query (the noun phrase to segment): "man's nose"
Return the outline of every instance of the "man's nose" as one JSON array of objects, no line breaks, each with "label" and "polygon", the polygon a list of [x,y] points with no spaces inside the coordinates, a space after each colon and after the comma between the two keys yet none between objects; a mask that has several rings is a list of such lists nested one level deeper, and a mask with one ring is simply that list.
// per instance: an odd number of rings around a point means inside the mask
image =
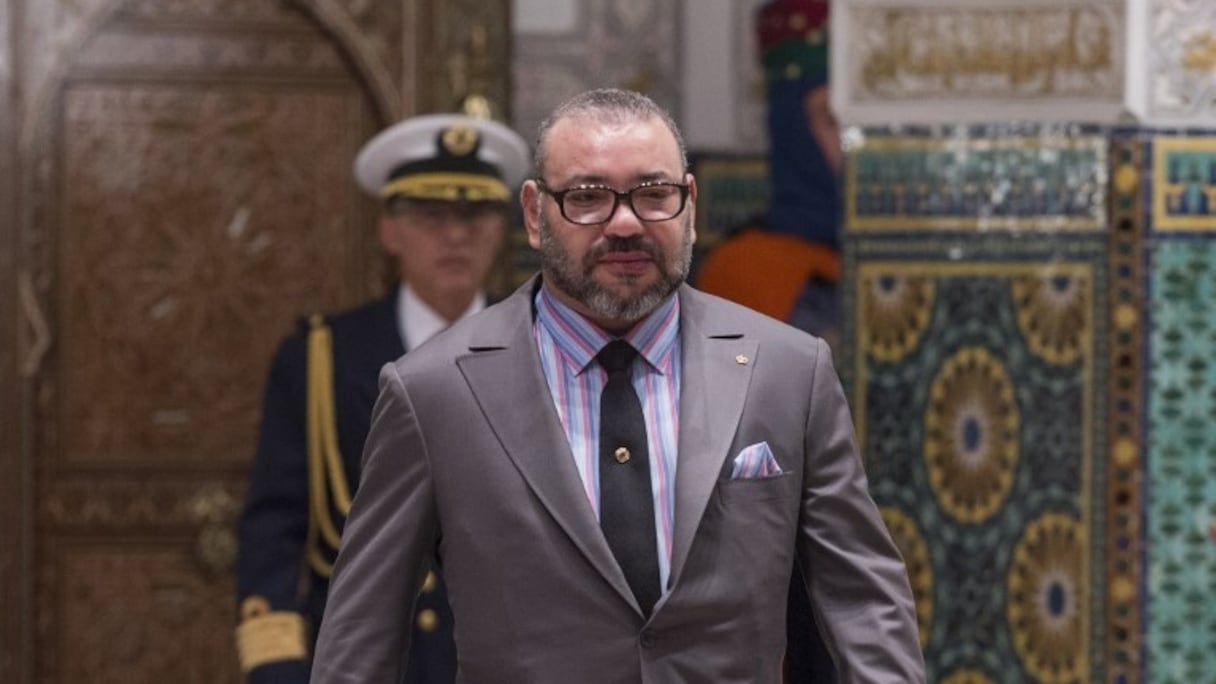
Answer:
[{"label": "man's nose", "polygon": [[643,223],[634,211],[630,202],[623,197],[619,202],[613,214],[603,228],[603,232],[606,236],[617,237],[628,237],[643,233],[645,229]]}]

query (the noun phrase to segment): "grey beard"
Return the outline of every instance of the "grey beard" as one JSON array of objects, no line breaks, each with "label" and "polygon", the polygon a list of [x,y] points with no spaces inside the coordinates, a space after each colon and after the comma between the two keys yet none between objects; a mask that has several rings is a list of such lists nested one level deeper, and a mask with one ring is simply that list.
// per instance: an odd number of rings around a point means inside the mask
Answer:
[{"label": "grey beard", "polygon": [[692,235],[691,226],[686,217],[678,262],[669,270],[667,262],[652,244],[638,240],[623,241],[615,248],[646,251],[660,268],[660,278],[645,290],[631,298],[622,297],[596,283],[590,275],[599,256],[606,252],[613,251],[614,245],[610,242],[603,248],[588,253],[581,264],[574,262],[553,235],[547,221],[541,216],[539,226],[542,273],[554,286],[585,306],[596,316],[607,319],[632,322],[640,320],[656,309],[686,278],[690,268],[692,256]]}]

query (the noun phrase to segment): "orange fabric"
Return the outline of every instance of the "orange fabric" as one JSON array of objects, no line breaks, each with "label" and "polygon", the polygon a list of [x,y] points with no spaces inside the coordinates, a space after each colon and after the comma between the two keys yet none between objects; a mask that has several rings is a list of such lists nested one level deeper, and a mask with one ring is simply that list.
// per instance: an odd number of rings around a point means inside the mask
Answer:
[{"label": "orange fabric", "polygon": [[816,276],[835,284],[840,278],[840,259],[836,250],[820,244],[814,244],[796,236],[770,233],[754,229],[750,229],[722,241],[707,254],[698,272],[697,287],[704,291],[729,299],[777,319],[788,320],[798,297],[809,278]]}]

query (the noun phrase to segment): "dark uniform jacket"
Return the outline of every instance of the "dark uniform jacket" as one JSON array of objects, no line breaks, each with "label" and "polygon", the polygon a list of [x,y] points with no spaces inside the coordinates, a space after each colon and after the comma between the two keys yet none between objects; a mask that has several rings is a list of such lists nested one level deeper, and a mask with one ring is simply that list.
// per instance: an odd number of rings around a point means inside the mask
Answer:
[{"label": "dark uniform jacket", "polygon": [[[309,515],[306,408],[308,324],[304,323],[299,331],[287,338],[277,350],[266,386],[263,417],[244,510],[239,522],[239,550],[237,568],[237,605],[253,595],[263,597],[273,611],[295,611],[305,616],[309,653],[322,617],[329,581],[305,563]],[[339,446],[352,496],[359,479],[359,465],[374,403],[378,393],[377,380],[380,367],[404,354],[397,321],[397,293],[388,297],[328,318],[332,336],[334,410]],[[452,617],[441,581],[431,591],[423,591],[416,608],[417,624],[413,638],[404,684],[451,684],[455,678],[455,650],[452,638]],[[303,660],[284,660],[254,668],[249,675],[250,684],[306,684],[309,664]],[[342,517],[335,511],[332,517],[341,525]],[[328,550],[326,560],[332,564],[333,552]]]}]

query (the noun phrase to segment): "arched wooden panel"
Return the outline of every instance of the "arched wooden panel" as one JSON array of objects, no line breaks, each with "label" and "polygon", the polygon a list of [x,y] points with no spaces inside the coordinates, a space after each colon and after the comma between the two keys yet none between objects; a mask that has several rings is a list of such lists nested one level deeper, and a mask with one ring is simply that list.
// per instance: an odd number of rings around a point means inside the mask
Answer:
[{"label": "arched wooden panel", "polygon": [[350,181],[351,164],[361,144],[381,126],[441,98],[432,93],[451,87],[416,58],[416,50],[444,62],[470,24],[489,24],[503,43],[507,3],[491,3],[470,19],[412,0],[255,0],[17,0],[0,13],[0,241],[0,331],[19,344],[0,346],[0,405],[6,417],[0,432],[0,474],[6,475],[2,530],[15,543],[0,564],[5,618],[0,618],[0,669],[6,682],[236,682],[239,678],[232,646],[231,533],[253,447],[264,378],[274,345],[303,313],[349,306],[381,290],[383,268],[374,232],[375,207]]},{"label": "arched wooden panel", "polygon": [[349,182],[350,161],[379,122],[375,107],[338,46],[307,13],[278,3],[229,0],[169,3],[140,0],[116,6],[65,62],[61,79],[46,83],[43,133],[32,140],[33,158],[47,161],[35,178],[34,211],[26,228],[40,258],[31,262],[35,282],[42,283],[54,346],[36,376],[35,483],[35,681],[163,681],[189,673],[200,681],[236,681],[231,642],[230,524],[238,503],[258,417],[262,379],[275,343],[303,311],[334,308],[366,297],[376,261],[369,206]]}]

